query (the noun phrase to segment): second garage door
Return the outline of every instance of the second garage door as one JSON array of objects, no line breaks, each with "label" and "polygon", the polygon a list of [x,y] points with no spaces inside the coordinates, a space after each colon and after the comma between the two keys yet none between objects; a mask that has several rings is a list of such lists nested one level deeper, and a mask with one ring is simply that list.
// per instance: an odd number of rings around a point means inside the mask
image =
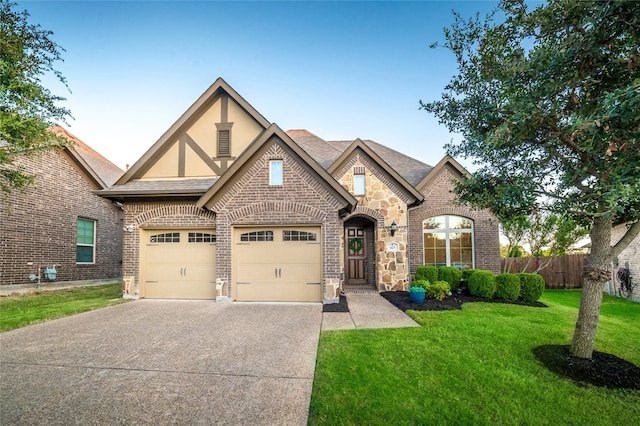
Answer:
[{"label": "second garage door", "polygon": [[285,301],[318,302],[322,301],[322,257],[320,231],[320,227],[269,227],[265,228],[234,228],[233,271],[235,294],[235,299],[239,301]]}]

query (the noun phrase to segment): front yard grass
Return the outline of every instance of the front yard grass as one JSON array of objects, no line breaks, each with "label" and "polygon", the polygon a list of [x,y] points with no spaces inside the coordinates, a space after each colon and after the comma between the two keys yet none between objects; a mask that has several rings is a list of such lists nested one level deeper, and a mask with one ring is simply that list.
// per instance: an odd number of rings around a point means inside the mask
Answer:
[{"label": "front yard grass", "polygon": [[91,310],[123,302],[120,283],[103,285],[63,290],[49,291],[38,294],[4,297],[0,298],[0,331],[6,331],[22,327],[32,323],[44,321]]},{"label": "front yard grass", "polygon": [[[465,304],[462,311],[408,311],[410,315],[421,324],[421,328],[322,332],[320,342],[308,424],[372,425],[475,424],[506,424],[521,425],[556,424],[605,425],[636,424],[640,418],[640,391],[614,390],[578,384],[555,375],[539,363],[532,353],[532,348],[548,344],[565,345],[571,342],[581,291],[546,290],[541,300],[548,308],[482,303]],[[640,304],[605,295],[600,319],[596,345],[598,351],[610,353],[640,366],[640,326]]]}]

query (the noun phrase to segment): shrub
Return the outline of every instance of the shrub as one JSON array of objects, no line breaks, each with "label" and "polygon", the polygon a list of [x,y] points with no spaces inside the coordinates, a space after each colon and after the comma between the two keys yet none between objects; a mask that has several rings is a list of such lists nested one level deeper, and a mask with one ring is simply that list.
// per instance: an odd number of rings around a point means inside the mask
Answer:
[{"label": "shrub", "polygon": [[495,297],[497,298],[514,301],[517,300],[520,294],[520,289],[521,287],[520,280],[517,275],[508,273],[504,273],[496,276],[496,290]]},{"label": "shrub", "polygon": [[422,279],[420,280],[414,280],[413,282],[413,286],[416,287],[420,287],[426,289],[424,290],[428,290],[430,285],[429,281]]},{"label": "shrub", "polygon": [[438,270],[438,280],[448,282],[451,290],[457,289],[460,285],[460,281],[462,277],[462,272],[458,269],[453,267],[441,266]]},{"label": "shrub", "polygon": [[425,288],[416,286],[413,286],[409,288],[409,292],[412,293],[422,293],[426,292]]},{"label": "shrub", "polygon": [[524,273],[516,274],[520,280],[521,284],[520,295],[520,299],[526,302],[532,302],[537,301],[541,297],[545,287],[544,279],[540,275],[536,274]]},{"label": "shrub", "polygon": [[430,283],[434,282],[438,280],[438,269],[434,266],[430,266],[422,265],[417,268],[415,276],[415,280],[425,280]]},{"label": "shrub", "polygon": [[448,282],[444,281],[437,281],[429,285],[428,293],[428,297],[441,301],[448,295],[450,291],[450,287]]},{"label": "shrub", "polygon": [[496,286],[495,277],[491,271],[479,270],[470,276],[468,283],[470,294],[486,298],[492,298],[496,290]]},{"label": "shrub", "polygon": [[460,272],[462,272],[462,279],[468,281],[470,276],[477,271],[477,269],[467,268],[468,269],[464,269]]}]

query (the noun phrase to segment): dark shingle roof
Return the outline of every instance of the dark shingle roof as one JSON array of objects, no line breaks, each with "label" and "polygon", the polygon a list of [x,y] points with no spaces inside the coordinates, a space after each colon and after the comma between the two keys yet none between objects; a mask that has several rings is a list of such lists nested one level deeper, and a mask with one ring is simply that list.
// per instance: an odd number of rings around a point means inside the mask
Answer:
[{"label": "dark shingle roof", "polygon": [[113,185],[120,177],[125,172],[72,134],[67,130],[59,126],[50,128],[53,132],[70,140],[73,143],[69,146],[69,150],[78,154],[86,164],[102,181],[106,187]]},{"label": "dark shingle roof", "polygon": [[325,141],[309,131],[302,129],[298,129],[294,130],[288,130],[286,133],[304,150],[321,165],[324,169],[328,169],[335,160],[341,155],[344,150],[337,149]]},{"label": "dark shingle roof", "polygon": [[[433,167],[381,144],[371,140],[364,140],[362,141],[378,155],[410,184],[415,188],[433,168]],[[323,168],[328,169],[333,163],[354,141],[326,141],[306,130],[290,130],[286,133],[300,146],[318,162]]]},{"label": "dark shingle roof", "polygon": [[133,180],[124,184],[115,186],[98,192],[100,195],[108,197],[115,196],[154,195],[203,195],[218,179],[218,177],[210,178],[175,179],[153,180]]}]

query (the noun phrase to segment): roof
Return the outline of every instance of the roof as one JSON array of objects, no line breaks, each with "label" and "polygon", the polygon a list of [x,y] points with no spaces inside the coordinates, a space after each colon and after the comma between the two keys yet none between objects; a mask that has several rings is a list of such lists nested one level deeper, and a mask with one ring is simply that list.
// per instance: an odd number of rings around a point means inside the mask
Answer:
[{"label": "roof", "polygon": [[122,198],[138,196],[201,196],[220,178],[216,177],[211,178],[174,179],[152,180],[133,180],[124,184],[111,187],[97,192],[100,195],[109,198]]},{"label": "roof", "polygon": [[60,126],[52,126],[49,130],[60,136],[64,137],[73,143],[65,148],[84,170],[103,188],[107,188],[117,181],[124,172],[118,167],[72,134],[66,129]]},{"label": "roof", "polygon": [[[287,134],[318,162],[323,168],[328,169],[352,144],[354,140],[332,141],[325,141],[312,133],[304,129],[288,130]],[[371,140],[361,140],[366,145],[391,167],[411,185],[415,187],[429,174],[433,167],[379,143]]]}]

